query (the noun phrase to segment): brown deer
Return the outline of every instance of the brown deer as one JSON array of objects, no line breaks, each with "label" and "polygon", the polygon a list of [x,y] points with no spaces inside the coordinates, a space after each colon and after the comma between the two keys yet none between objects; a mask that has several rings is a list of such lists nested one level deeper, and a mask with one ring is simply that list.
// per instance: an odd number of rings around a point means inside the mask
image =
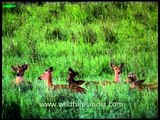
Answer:
[{"label": "brown deer", "polygon": [[111,61],[110,65],[113,70],[114,70],[114,75],[115,73],[114,77],[114,81],[115,83],[119,83],[121,81],[120,76],[122,72],[122,68],[124,67],[124,63],[122,63],[118,66],[114,66],[116,65],[112,62]]},{"label": "brown deer", "polygon": [[78,75],[78,72],[76,72],[71,68],[69,68],[68,71],[68,76],[67,81],[68,79],[69,84],[81,85],[86,81],[83,80],[79,80],[77,81],[73,78],[77,77],[75,76]]},{"label": "brown deer", "polygon": [[114,83],[119,83],[120,81],[120,76],[122,72],[122,68],[124,67],[124,63],[120,64],[122,65],[116,66],[113,64],[115,63],[110,63],[111,68],[113,69],[115,73],[115,77],[114,81],[98,81],[100,82],[96,81],[91,81],[77,80],[73,79],[77,76],[75,75],[78,75],[78,72],[76,72],[71,68],[68,69],[68,76],[67,81],[68,79],[69,84],[82,85],[82,84],[89,85],[90,83],[97,84],[103,84],[104,85]]},{"label": "brown deer", "polygon": [[83,88],[79,86],[70,84],[68,85],[54,85],[52,82],[52,77],[53,67],[49,67],[40,77],[37,78],[40,80],[46,80],[47,87],[51,88],[52,90],[61,89],[68,89],[72,91],[82,93],[86,93],[86,90]]},{"label": "brown deer", "polygon": [[156,81],[156,83],[144,84],[145,80],[143,79],[144,80],[139,80],[137,79],[137,75],[134,73],[130,72],[128,75],[127,79],[126,79],[125,83],[131,83],[130,89],[138,88],[138,90],[146,89],[150,90],[154,90],[158,88],[158,86],[156,85],[158,85]]},{"label": "brown deer", "polygon": [[19,66],[11,66],[12,69],[15,73],[16,71],[16,78],[14,81],[10,81],[15,85],[19,85],[24,84],[29,85],[29,87],[32,87],[31,82],[27,81],[25,81],[23,77],[25,72],[28,68],[28,64],[24,64],[21,66],[17,65]]}]

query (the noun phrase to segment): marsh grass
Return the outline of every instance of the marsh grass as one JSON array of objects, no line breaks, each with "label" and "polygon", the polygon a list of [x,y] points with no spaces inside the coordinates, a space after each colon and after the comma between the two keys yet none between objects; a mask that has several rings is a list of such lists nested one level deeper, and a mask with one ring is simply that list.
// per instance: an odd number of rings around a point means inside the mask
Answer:
[{"label": "marsh grass", "polygon": [[[84,84],[83,87],[87,89],[87,94],[77,94],[68,90],[61,90],[51,91],[46,88],[45,81],[38,81],[38,77],[44,72],[44,70],[51,66],[55,69],[53,75],[53,82],[56,84],[66,84],[67,71],[70,66],[80,73],[75,79],[82,79],[89,81],[114,80],[114,74],[109,65],[110,61],[114,61],[117,65],[124,61],[125,66],[122,73],[122,81],[124,81],[128,73],[132,71],[136,73],[139,79],[146,79],[145,83],[153,82],[158,80],[158,73],[157,69],[158,63],[158,3],[156,2],[81,2],[77,3],[61,2],[45,2],[40,4],[36,3],[20,3],[16,9],[2,9],[2,83],[2,118],[158,118],[158,113],[157,109],[158,91],[147,91],[129,90],[129,85],[123,83],[104,86],[102,85],[96,86],[92,84],[87,87]],[[15,79],[15,75],[11,70],[11,65],[23,64],[28,63],[29,67],[24,76],[25,80],[31,81],[34,89],[23,92],[21,87],[13,87],[9,82]],[[104,103],[107,105],[103,107],[84,107],[80,106],[74,107],[41,107],[40,104],[45,102],[62,103],[60,102],[91,103]],[[109,106],[109,103],[123,103],[123,106]]]}]

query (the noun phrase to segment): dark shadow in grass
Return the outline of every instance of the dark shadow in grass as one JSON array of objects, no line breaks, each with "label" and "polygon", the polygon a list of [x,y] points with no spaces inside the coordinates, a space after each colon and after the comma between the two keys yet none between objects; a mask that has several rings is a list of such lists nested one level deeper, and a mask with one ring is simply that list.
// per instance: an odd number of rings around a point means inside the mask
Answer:
[{"label": "dark shadow in grass", "polygon": [[83,36],[84,42],[88,44],[94,45],[96,43],[97,39],[97,34],[90,28],[86,28],[84,31]]},{"label": "dark shadow in grass", "polygon": [[109,27],[103,26],[102,29],[104,33],[105,37],[105,41],[109,43],[117,43],[118,42],[116,36],[116,35],[113,30]]},{"label": "dark shadow in grass", "polygon": [[3,104],[5,105],[3,107],[2,105],[3,118],[8,119],[21,119],[22,118],[21,113],[20,105],[12,101],[10,104],[10,106],[7,102]]},{"label": "dark shadow in grass", "polygon": [[57,39],[61,41],[61,40],[65,40],[67,36],[61,31],[62,30],[58,28],[54,28],[54,30],[50,31],[48,31],[46,35],[46,39],[49,41],[50,40]]}]

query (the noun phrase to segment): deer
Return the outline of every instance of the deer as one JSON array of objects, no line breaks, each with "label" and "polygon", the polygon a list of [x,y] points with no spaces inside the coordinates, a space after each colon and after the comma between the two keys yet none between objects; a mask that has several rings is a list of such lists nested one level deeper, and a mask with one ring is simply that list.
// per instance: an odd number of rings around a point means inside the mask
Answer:
[{"label": "deer", "polygon": [[77,80],[73,79],[77,76],[75,75],[78,75],[78,72],[74,71],[71,67],[68,69],[68,76],[67,80],[69,83],[70,84],[78,85],[79,86],[83,84],[88,85],[91,83],[96,84],[102,84],[103,85],[115,83],[120,83],[120,76],[122,72],[122,68],[124,67],[124,63],[122,63],[118,66],[114,66],[116,65],[112,62],[111,61],[110,65],[112,69],[113,69],[115,74],[114,81],[98,81],[100,82],[95,81],[91,81]]},{"label": "deer", "polygon": [[67,81],[68,79],[69,84],[80,85],[82,85],[85,81],[84,80],[80,80],[76,81],[74,78],[78,75],[78,72],[74,71],[71,67],[68,69],[68,76]]},{"label": "deer", "polygon": [[122,63],[118,66],[114,66],[116,65],[112,62],[111,61],[110,65],[112,69],[114,72],[114,81],[112,82],[116,83],[120,83],[121,81],[120,75],[121,75],[123,67],[124,67],[124,63]]},{"label": "deer", "polygon": [[52,90],[65,89],[71,90],[71,91],[79,93],[86,93],[86,90],[83,88],[79,86],[70,84],[58,85],[53,84],[52,81],[52,72],[54,71],[52,66],[47,69],[45,71],[40,77],[37,78],[40,80],[45,80],[46,82],[47,87]]},{"label": "deer", "polygon": [[16,77],[14,81],[11,81],[11,83],[17,86],[24,84],[29,85],[30,88],[32,88],[32,85],[30,81],[25,81],[23,77],[25,72],[28,68],[29,65],[27,64],[22,64],[24,65],[19,66],[21,65],[13,66],[12,64],[11,68],[15,73],[16,71]]},{"label": "deer", "polygon": [[138,79],[136,74],[132,72],[130,72],[127,77],[125,81],[125,83],[130,83],[131,85],[130,84],[130,89],[133,89],[138,88],[138,90],[146,89],[149,90],[154,90],[158,88],[158,86],[156,85],[158,85],[156,81],[156,83],[144,84],[145,80],[146,79],[138,80]]}]

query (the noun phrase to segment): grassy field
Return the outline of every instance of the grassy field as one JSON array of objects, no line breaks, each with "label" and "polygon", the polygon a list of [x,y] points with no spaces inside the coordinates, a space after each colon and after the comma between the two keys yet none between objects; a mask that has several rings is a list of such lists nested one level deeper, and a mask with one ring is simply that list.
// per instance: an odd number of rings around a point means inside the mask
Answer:
[{"label": "grassy field", "polygon": [[[76,79],[83,79],[87,81],[93,80],[97,81],[114,79],[114,73],[108,64],[113,61],[118,65],[123,62],[125,64],[121,77],[123,82],[130,71],[136,73],[139,79],[146,79],[145,83],[150,83],[158,80],[158,2],[81,2],[77,3],[61,2],[47,2],[43,3],[17,3],[17,7],[13,8],[3,8],[2,11],[2,118],[157,118],[158,116],[157,104],[158,98],[158,91],[146,91],[148,90],[138,91],[137,89],[129,90],[129,85],[123,83],[104,86],[100,85],[97,87],[92,84],[87,87],[83,85],[87,92],[86,94],[79,94],[65,90],[61,90],[53,91],[47,90],[45,82],[37,79],[48,67],[52,66],[55,70],[53,74],[53,82],[56,84],[67,84],[67,71],[70,66],[79,73]],[[22,88],[15,88],[9,83],[15,78],[15,74],[11,71],[11,65],[21,65],[28,62],[29,68],[24,75],[25,81],[32,81],[33,89],[22,93]],[[65,103],[69,105],[64,106],[58,105]],[[50,103],[57,104],[54,106]]]}]

